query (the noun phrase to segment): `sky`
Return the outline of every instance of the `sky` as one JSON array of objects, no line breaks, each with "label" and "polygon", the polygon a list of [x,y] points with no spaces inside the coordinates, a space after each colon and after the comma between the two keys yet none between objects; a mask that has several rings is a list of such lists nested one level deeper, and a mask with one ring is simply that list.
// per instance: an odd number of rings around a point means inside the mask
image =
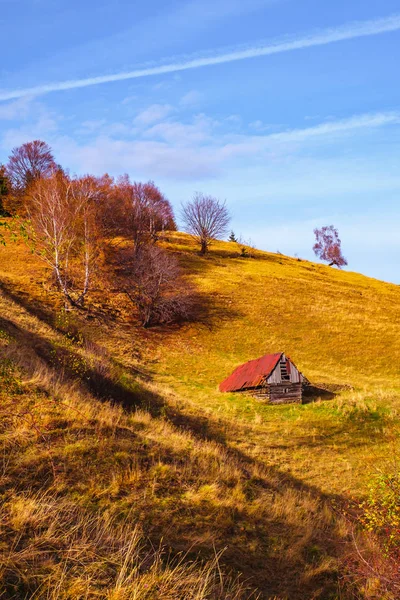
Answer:
[{"label": "sky", "polygon": [[0,65],[0,162],[5,163],[13,147],[38,138],[51,145],[57,162],[75,174],[128,174],[134,181],[154,180],[171,202],[179,221],[180,206],[198,191],[226,200],[232,217],[231,227],[236,235],[262,249],[313,260],[314,228],[332,224],[338,228],[349,270],[400,284],[400,82],[398,65],[400,57],[400,9],[399,0],[245,0],[113,0],[0,0],[2,59]]}]

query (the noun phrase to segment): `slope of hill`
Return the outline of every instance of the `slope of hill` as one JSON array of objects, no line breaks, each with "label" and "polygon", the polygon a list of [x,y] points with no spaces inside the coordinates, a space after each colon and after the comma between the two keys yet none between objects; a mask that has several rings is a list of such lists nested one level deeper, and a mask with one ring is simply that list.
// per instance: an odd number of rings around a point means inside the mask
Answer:
[{"label": "slope of hill", "polygon": [[[171,233],[161,244],[177,254],[188,279],[197,286],[201,308],[198,320],[184,326],[141,330],[123,296],[106,297],[101,289],[92,294],[94,309],[85,317],[64,313],[41,264],[21,245],[10,244],[0,251],[1,424],[2,466],[0,481],[1,507],[0,577],[4,598],[30,597],[36,590],[38,598],[246,598],[257,587],[262,598],[346,598],[347,591],[339,585],[346,570],[343,558],[350,533],[339,508],[351,497],[363,497],[370,474],[397,450],[400,373],[397,366],[400,352],[400,287],[285,256],[254,251],[254,258],[241,258],[239,248],[233,243],[215,243],[208,258],[199,257],[189,237]],[[218,393],[217,385],[238,364],[267,352],[286,351],[313,383],[347,387],[334,398],[301,405],[267,406],[245,396]],[[242,574],[241,583],[219,574],[220,567],[224,573]],[[197,556],[208,563],[190,562]]]}]

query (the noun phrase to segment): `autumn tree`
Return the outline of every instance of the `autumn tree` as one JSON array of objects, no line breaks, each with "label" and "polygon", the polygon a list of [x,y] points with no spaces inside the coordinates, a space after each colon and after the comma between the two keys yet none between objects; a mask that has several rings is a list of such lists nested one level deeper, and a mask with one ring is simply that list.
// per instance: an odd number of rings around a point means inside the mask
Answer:
[{"label": "autumn tree", "polygon": [[150,237],[152,241],[156,241],[160,232],[167,230],[176,230],[176,226],[172,207],[170,203],[153,181],[142,184],[138,183],[134,184],[136,194],[143,208],[143,212],[147,215],[147,225]]},{"label": "autumn tree", "polygon": [[211,196],[204,195],[201,193],[196,193],[192,200],[182,205],[181,217],[186,231],[193,237],[200,246],[200,253],[205,255],[213,239],[217,239],[225,236],[230,219],[229,213],[225,203]]},{"label": "autumn tree", "polygon": [[176,226],[171,205],[155,184],[150,181],[146,183],[135,182],[131,184],[129,177],[125,175],[117,181],[104,209],[104,215],[103,219],[105,232],[109,236],[126,238],[133,242],[135,254],[139,252],[140,248],[148,243],[156,241],[160,232],[166,230],[175,230]]},{"label": "autumn tree", "polygon": [[33,248],[39,257],[52,269],[56,282],[66,301],[71,306],[82,307],[90,287],[98,256],[98,221],[97,212],[102,189],[98,179],[89,176],[78,178],[71,178],[61,171],[56,171],[45,178],[39,178],[32,184],[27,202],[27,210],[32,229]]},{"label": "autumn tree", "polygon": [[187,282],[183,280],[181,271],[175,257],[164,250],[152,244],[148,244],[141,247],[137,253],[132,246],[120,248],[118,255],[113,257],[116,265],[114,281],[118,283],[118,289],[125,293],[137,310],[141,324],[146,328],[155,325],[175,322],[188,319],[191,315],[193,305],[191,289]]},{"label": "autumn tree", "polygon": [[31,184],[41,178],[50,176],[57,167],[50,147],[44,142],[40,140],[34,140],[13,149],[9,158],[7,166],[7,173],[11,183],[13,193],[17,195],[21,195],[25,194]]},{"label": "autumn tree", "polygon": [[329,267],[335,265],[340,268],[348,264],[342,253],[341,246],[341,241],[339,238],[338,230],[332,225],[328,226],[325,226],[320,229],[316,228],[314,231],[316,242],[313,247],[314,252],[318,258],[329,263]]}]

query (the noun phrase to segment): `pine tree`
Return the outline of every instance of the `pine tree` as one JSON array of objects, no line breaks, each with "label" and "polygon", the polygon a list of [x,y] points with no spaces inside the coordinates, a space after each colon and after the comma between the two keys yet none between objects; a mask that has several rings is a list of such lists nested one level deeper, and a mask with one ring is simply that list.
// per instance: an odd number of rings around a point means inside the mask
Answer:
[{"label": "pine tree", "polygon": [[8,216],[8,211],[7,211],[4,203],[7,197],[10,192],[10,185],[9,180],[7,176],[5,166],[0,164],[0,216]]},{"label": "pine tree", "polygon": [[238,240],[237,240],[235,235],[233,231],[234,230],[232,230],[228,239],[231,242],[236,242],[236,244]]}]

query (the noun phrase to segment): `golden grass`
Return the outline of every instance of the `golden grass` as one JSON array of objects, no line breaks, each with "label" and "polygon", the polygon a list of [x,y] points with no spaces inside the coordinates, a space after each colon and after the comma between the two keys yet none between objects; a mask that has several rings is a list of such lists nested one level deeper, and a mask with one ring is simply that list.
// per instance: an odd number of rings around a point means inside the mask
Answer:
[{"label": "golden grass", "polygon": [[[179,248],[182,263],[190,278],[213,302],[209,321],[203,324],[194,323],[148,339],[146,359],[152,363],[159,385],[171,387],[195,411],[200,410],[227,422],[227,441],[271,462],[329,493],[362,492],[364,482],[376,465],[397,447],[397,428],[400,405],[400,286],[377,281],[361,275],[283,256],[255,251],[255,258],[241,259],[235,243],[217,242],[208,258],[203,259],[197,255],[190,238],[180,233],[170,235],[166,245],[172,249]],[[342,392],[335,400],[299,406],[274,407],[258,403],[250,397],[219,393],[217,386],[237,365],[268,352],[286,351],[312,383],[351,385],[355,390]],[[242,423],[242,441],[238,440],[237,428],[229,423]]]},{"label": "golden grass", "polygon": [[[201,258],[187,235],[175,233],[162,243],[177,254],[188,278],[197,286],[207,308],[197,323],[142,332],[121,296],[105,298],[100,290],[94,292],[92,320],[60,318],[60,304],[39,262],[18,244],[0,250],[0,278],[4,285],[0,300],[0,343],[3,347],[3,386],[0,442],[3,446],[0,495],[6,509],[1,518],[7,556],[23,530],[28,551],[44,521],[37,507],[47,498],[59,500],[58,537],[68,528],[70,510],[77,522],[88,518],[107,519],[108,535],[120,540],[119,525],[127,532],[139,532],[150,573],[155,563],[170,581],[172,591],[147,593],[138,583],[121,584],[144,554],[135,555],[121,576],[104,545],[99,565],[84,544],[79,555],[84,564],[80,580],[72,563],[37,561],[34,548],[27,564],[28,593],[44,594],[39,598],[67,597],[136,598],[238,598],[250,593],[228,579],[217,596],[218,567],[213,561],[217,552],[222,570],[239,573],[266,598],[345,598],[345,590],[339,590],[340,558],[349,533],[337,510],[351,496],[362,496],[370,475],[388,456],[398,451],[400,320],[400,289],[396,286],[281,255],[253,251],[254,258],[239,258],[239,248],[233,243],[215,243],[208,258]],[[267,352],[285,351],[314,383],[352,385],[333,400],[277,407],[262,404],[249,397],[218,393],[217,385],[238,364]],[[177,565],[188,572],[185,590],[174,588]],[[2,571],[7,585],[15,585],[15,571]],[[161,541],[174,563],[157,554]],[[210,572],[211,587],[202,592],[197,583],[207,580]],[[207,566],[190,564],[200,554]],[[110,307],[115,317],[105,320],[101,316]],[[58,596],[48,594],[56,579]],[[61,547],[70,548],[68,535]]]},{"label": "golden grass", "polygon": [[37,493],[29,496],[13,496],[4,503],[0,510],[0,519],[15,531],[17,539],[0,566],[0,578],[6,584],[2,589],[2,596],[27,597],[50,600],[74,600],[78,598],[106,598],[110,600],[131,600],[149,598],[204,600],[208,598],[228,598],[232,600],[239,600],[244,597],[245,589],[237,581],[225,579],[219,568],[219,554],[207,562],[193,561],[183,554],[172,558],[163,547],[153,548],[147,544],[142,532],[128,521],[117,521],[106,514],[94,514],[74,503],[49,494]]}]

